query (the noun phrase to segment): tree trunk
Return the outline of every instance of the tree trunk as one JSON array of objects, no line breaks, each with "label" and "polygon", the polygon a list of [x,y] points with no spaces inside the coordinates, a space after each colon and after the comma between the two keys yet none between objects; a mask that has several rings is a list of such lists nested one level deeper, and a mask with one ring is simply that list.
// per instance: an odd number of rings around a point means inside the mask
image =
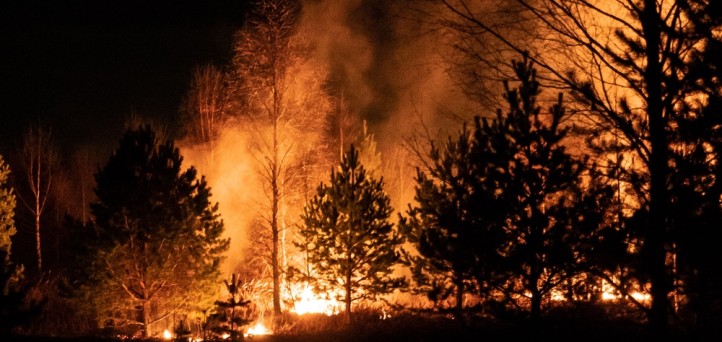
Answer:
[{"label": "tree trunk", "polygon": [[536,325],[541,315],[541,294],[537,287],[533,286],[531,290],[531,319],[533,324]]},{"label": "tree trunk", "polygon": [[650,327],[653,332],[663,336],[667,328],[668,311],[669,301],[667,297],[669,289],[665,263],[666,259],[665,244],[667,193],[666,189],[667,169],[667,140],[665,136],[665,120],[663,116],[661,83],[662,67],[659,59],[661,38],[659,18],[655,0],[645,0],[641,21],[646,43],[646,53],[645,84],[647,92],[647,113],[649,121],[649,132],[651,147],[649,170],[650,174],[649,223],[645,236],[645,248],[647,248],[647,269],[650,274],[652,303],[649,318]]},{"label": "tree trunk", "polygon": [[42,263],[41,234],[40,229],[41,225],[40,220],[40,215],[41,211],[40,204],[40,198],[36,196],[35,217],[35,230],[36,246],[37,260],[38,272],[40,276],[42,272]]},{"label": "tree trunk", "polygon": [[459,271],[456,276],[456,280],[455,281],[456,285],[455,304],[455,315],[458,320],[462,319],[463,307],[463,295],[465,290],[464,287],[463,274],[462,276]]},{"label": "tree trunk", "polygon": [[272,211],[271,215],[272,245],[271,258],[273,282],[273,308],[275,317],[280,317],[281,313],[280,288],[281,287],[280,280],[279,249],[279,224],[278,220],[279,212],[280,193],[279,176],[279,163],[278,152],[279,148],[278,133],[278,121],[276,118],[273,125],[273,158],[271,170]]},{"label": "tree trunk", "polygon": [[141,312],[142,317],[143,335],[144,338],[149,338],[152,336],[152,332],[150,326],[150,302],[147,300],[143,300],[142,303],[141,307],[142,313]]},{"label": "tree trunk", "polygon": [[347,324],[351,324],[352,323],[351,312],[351,272],[348,272],[346,276],[345,293],[345,302],[346,316],[346,320]]}]

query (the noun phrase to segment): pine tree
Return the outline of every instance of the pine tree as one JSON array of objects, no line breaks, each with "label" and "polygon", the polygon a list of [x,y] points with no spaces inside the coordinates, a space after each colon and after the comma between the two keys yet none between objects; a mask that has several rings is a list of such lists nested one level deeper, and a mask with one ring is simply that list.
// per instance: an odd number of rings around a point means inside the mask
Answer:
[{"label": "pine tree", "polygon": [[[674,169],[677,135],[683,133],[685,119],[698,115],[689,109],[704,105],[708,99],[718,96],[719,80],[715,65],[719,59],[720,30],[722,26],[720,2],[715,0],[626,0],[580,1],[552,0],[539,1],[515,0],[530,25],[538,25],[538,29],[528,35],[528,39],[518,39],[499,28],[497,18],[470,5],[471,1],[443,2],[454,18],[447,27],[476,42],[499,41],[508,49],[519,52],[531,50],[530,55],[554,85],[570,89],[575,97],[578,113],[573,119],[584,129],[592,152],[598,152],[601,159],[616,159],[622,154],[626,159],[619,179],[622,186],[627,189],[625,204],[637,210],[632,221],[638,225],[622,227],[637,240],[631,240],[627,259],[636,264],[640,282],[648,283],[651,305],[638,302],[639,311],[647,315],[650,330],[660,338],[666,338],[671,319],[672,295],[682,283],[675,280],[674,249],[681,247],[680,241],[675,241],[681,232],[671,224],[681,218],[671,216],[676,195],[670,186],[679,171]],[[487,54],[477,54],[478,49],[461,49],[463,53],[479,65],[487,65]],[[615,281],[616,288],[624,289],[628,284]],[[713,57],[698,63],[710,50]],[[700,87],[717,83],[714,87],[700,91]],[[606,274],[606,279],[619,278],[617,274]],[[620,215],[631,217],[631,209]],[[698,250],[696,246],[690,245],[690,251]],[[714,67],[697,68],[704,64]]]},{"label": "pine tree", "polygon": [[[415,206],[409,206],[406,217],[400,218],[400,230],[417,249],[419,255],[410,255],[409,260],[415,285],[414,292],[425,293],[436,305],[453,295],[455,314],[459,317],[463,311],[464,294],[485,292],[482,288],[492,281],[490,265],[496,264],[499,259],[497,250],[501,242],[501,234],[491,226],[495,215],[500,212],[495,203],[493,185],[486,182],[487,167],[490,156],[475,139],[484,137],[471,132],[465,126],[454,139],[450,137],[444,146],[440,147],[433,143],[429,152],[430,163],[428,169],[417,169]],[[481,130],[480,121],[476,120],[475,132]]]},{"label": "pine tree", "polygon": [[250,305],[250,300],[244,300],[241,293],[242,283],[240,278],[233,274],[230,281],[225,281],[225,286],[228,293],[227,301],[215,301],[216,311],[213,318],[219,320],[221,324],[215,329],[217,333],[229,335],[232,341],[243,340],[243,335],[240,329],[244,326],[252,322],[242,309]]},{"label": "pine tree", "polygon": [[722,25],[722,3],[713,1],[692,1],[683,4],[684,13],[691,23],[683,36],[691,41],[704,40],[688,63],[685,76],[688,95],[680,104],[679,115],[672,118],[678,134],[671,137],[670,159],[675,171],[670,173],[669,190],[671,203],[669,212],[674,258],[673,269],[677,287],[673,303],[689,327],[699,335],[713,339],[722,334],[722,283],[722,254],[718,253],[716,239],[710,239],[722,225],[722,207],[719,200],[722,196],[722,119],[719,114],[722,109],[722,62],[719,57],[722,52],[722,37],[715,33]]},{"label": "pine tree", "polygon": [[316,195],[307,203],[302,216],[304,225],[300,231],[303,243],[299,243],[299,247],[307,251],[309,263],[315,272],[314,286],[320,290],[340,290],[344,295],[346,320],[351,323],[351,306],[354,301],[386,294],[403,285],[403,279],[393,277],[393,268],[399,261],[399,249],[403,239],[395,230],[389,220],[392,210],[389,197],[383,190],[383,181],[369,177],[358,159],[358,152],[352,145],[349,152],[345,154],[338,170],[332,170],[329,185],[321,183],[317,189]]},{"label": "pine tree", "polygon": [[432,162],[427,170],[417,171],[416,207],[409,207],[408,218],[402,218],[401,226],[411,242],[415,243],[420,256],[411,259],[416,280],[432,299],[443,299],[455,288],[457,315],[461,313],[464,293],[475,291],[483,298],[498,290],[517,307],[528,307],[533,320],[540,318],[542,300],[581,270],[577,264],[594,258],[595,234],[604,229],[609,221],[606,210],[612,203],[612,188],[606,184],[589,181],[593,166],[588,166],[586,160],[577,160],[564,150],[563,141],[569,129],[559,126],[565,114],[561,97],[548,113],[543,113],[535,101],[541,90],[531,63],[526,59],[512,63],[520,85],[513,90],[505,82],[505,99],[509,105],[507,113],[499,109],[492,120],[476,117],[473,132],[464,129],[441,149],[432,145],[429,157]]},{"label": "pine tree", "polygon": [[506,293],[525,298],[525,293],[529,294],[529,306],[532,319],[537,320],[542,313],[542,298],[548,298],[555,289],[575,275],[576,266],[584,256],[581,252],[587,243],[594,240],[588,235],[597,233],[609,223],[606,214],[613,198],[612,188],[590,173],[595,168],[585,159],[577,159],[567,152],[564,144],[569,128],[562,128],[561,123],[565,115],[561,94],[548,113],[543,113],[536,100],[541,91],[532,63],[524,55],[524,60],[511,63],[520,85],[513,89],[505,82],[505,98],[509,106],[508,112],[497,111],[497,116],[491,122],[485,121],[477,133],[488,137],[487,145],[481,147],[497,156],[490,166],[489,181],[496,186],[494,190],[504,215],[498,224],[505,236],[501,251],[503,255],[502,269],[509,277],[505,289]]},{"label": "pine tree", "polygon": [[98,321],[119,324],[141,324],[145,337],[152,336],[151,324],[160,317],[177,311],[198,312],[212,305],[217,282],[220,275],[219,264],[230,240],[221,238],[224,226],[217,213],[218,205],[210,202],[210,190],[203,178],[197,180],[195,168],[181,169],[182,157],[171,140],[159,145],[152,129],[147,126],[125,132],[118,148],[96,175],[98,201],[91,206],[95,221],[93,257],[89,272],[92,277],[92,286],[84,291],[91,294],[100,316]]}]

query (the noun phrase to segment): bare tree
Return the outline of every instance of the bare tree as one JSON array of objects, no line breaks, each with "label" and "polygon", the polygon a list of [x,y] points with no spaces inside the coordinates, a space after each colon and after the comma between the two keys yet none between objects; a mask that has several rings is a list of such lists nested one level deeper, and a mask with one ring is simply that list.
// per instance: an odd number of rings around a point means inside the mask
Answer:
[{"label": "bare tree", "polygon": [[286,217],[290,215],[288,205],[291,181],[296,178],[305,152],[316,144],[319,128],[328,106],[321,90],[321,78],[313,70],[306,58],[306,49],[301,38],[296,35],[296,24],[301,6],[294,0],[272,0],[259,2],[249,18],[246,25],[235,37],[232,88],[229,92],[233,98],[234,106],[251,135],[251,146],[267,196],[267,211],[262,214],[270,234],[269,263],[272,269],[273,287],[273,307],[275,316],[281,313],[281,277],[283,270],[284,238],[288,224]]},{"label": "bare tree", "polygon": [[191,82],[190,89],[185,99],[181,110],[188,121],[189,131],[194,143],[202,145],[206,155],[203,161],[209,165],[213,165],[215,140],[224,121],[226,110],[225,77],[224,73],[218,68],[213,65],[196,66],[193,71]]},{"label": "bare tree", "polygon": [[45,211],[52,188],[59,157],[53,141],[51,128],[40,124],[34,124],[28,128],[24,135],[21,153],[21,163],[30,193],[30,198],[23,196],[19,196],[21,201],[34,216],[34,224],[38,272],[42,275],[41,219]]},{"label": "bare tree", "polygon": [[[325,130],[326,139],[331,142],[329,149],[329,154],[336,156],[338,160],[341,160],[346,149],[346,147],[355,142],[358,134],[360,123],[356,113],[352,112],[348,105],[348,103],[343,94],[334,95],[334,107],[329,116],[324,128]],[[335,150],[339,153],[334,153]]]}]

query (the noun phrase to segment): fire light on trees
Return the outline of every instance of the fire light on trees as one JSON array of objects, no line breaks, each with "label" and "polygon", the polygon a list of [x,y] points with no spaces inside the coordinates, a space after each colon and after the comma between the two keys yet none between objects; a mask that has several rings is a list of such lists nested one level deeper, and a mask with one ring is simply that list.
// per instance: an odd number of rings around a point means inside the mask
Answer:
[{"label": "fire light on trees", "polygon": [[294,0],[271,0],[257,3],[244,28],[237,33],[233,48],[234,54],[231,76],[231,97],[235,113],[245,130],[251,134],[249,141],[252,156],[259,174],[265,198],[257,200],[265,207],[259,211],[261,226],[269,232],[269,247],[258,253],[265,256],[270,267],[273,286],[273,313],[280,316],[282,309],[281,295],[282,287],[282,275],[286,258],[285,237],[290,226],[288,217],[292,212],[289,205],[292,195],[292,184],[297,175],[303,171],[303,158],[314,155],[309,153],[317,145],[318,129],[323,121],[327,105],[320,87],[321,81],[315,69],[311,67],[305,55],[306,50],[301,38],[295,34],[300,7]]},{"label": "fire light on trees", "polygon": [[258,336],[267,335],[271,334],[271,332],[263,323],[259,321],[254,324],[250,327],[248,329],[244,336],[248,337],[253,336]]},{"label": "fire light on trees", "polygon": [[394,229],[393,224],[388,221],[392,211],[389,198],[383,190],[383,181],[370,177],[360,163],[358,151],[351,145],[349,152],[345,154],[338,169],[332,169],[329,185],[321,183],[317,189],[317,193],[307,204],[302,217],[304,224],[300,232],[303,238],[295,243],[306,254],[311,270],[311,274],[296,272],[297,277],[313,284],[315,288],[325,291],[340,291],[344,296],[337,299],[344,302],[347,321],[351,321],[351,303],[360,299],[369,299],[389,293],[404,285],[404,278],[393,277],[393,268],[399,263],[400,253],[399,249],[403,239]]},{"label": "fire light on trees", "polygon": [[221,238],[224,224],[217,213],[217,204],[210,203],[210,190],[203,178],[197,179],[194,167],[182,171],[182,157],[172,141],[159,144],[150,126],[128,130],[124,135],[117,150],[96,175],[98,201],[91,206],[95,220],[92,226],[83,230],[89,260],[87,269],[76,281],[82,284],[81,294],[88,297],[98,315],[98,321],[111,327],[140,326],[145,337],[154,336],[153,326],[164,318],[175,313],[198,313],[209,307],[214,299],[220,274],[219,266],[223,253],[228,249],[229,241]]},{"label": "fire light on trees", "polygon": [[[455,0],[443,2],[457,26],[446,26],[459,33],[474,32],[477,41],[484,35],[515,51],[530,50],[535,61],[550,77],[551,81],[570,90],[577,101],[578,121],[588,138],[590,150],[601,158],[617,159],[620,155],[632,163],[621,171],[620,178],[630,190],[627,194],[637,206],[633,215],[623,217],[624,224],[619,226],[629,234],[628,243],[639,243],[642,249],[617,260],[635,260],[625,266],[650,283],[651,309],[640,307],[648,316],[651,328],[662,335],[670,325],[670,308],[678,308],[669,301],[676,290],[695,292],[693,283],[699,281],[699,275],[711,270],[707,266],[721,264],[717,255],[707,254],[701,259],[697,251],[711,251],[704,239],[708,225],[700,217],[719,211],[719,192],[707,181],[715,174],[717,158],[713,152],[695,148],[720,139],[717,123],[719,96],[718,72],[712,71],[719,62],[721,13],[718,1],[654,0],[618,1],[514,1],[525,10],[520,13],[536,23],[535,30],[527,32],[531,40],[520,41],[498,29],[493,17],[474,8],[471,1]],[[720,301],[720,293],[699,293],[709,299],[685,307],[694,313],[688,323],[705,330],[713,327],[703,318],[708,303]],[[710,194],[712,207],[686,209],[686,205]],[[679,256],[689,252],[689,264],[680,269]],[[706,281],[721,282],[718,276],[705,277]],[[609,280],[612,273],[600,275]],[[706,157],[696,160],[695,154]],[[689,184],[696,184],[691,192]],[[626,284],[615,284],[620,289]]]},{"label": "fire light on trees", "polygon": [[318,313],[328,315],[333,315],[342,312],[344,307],[344,303],[336,299],[343,297],[336,291],[325,291],[323,295],[316,292],[310,284],[306,283],[294,283],[290,292],[293,301],[293,305],[290,311],[300,315]]}]

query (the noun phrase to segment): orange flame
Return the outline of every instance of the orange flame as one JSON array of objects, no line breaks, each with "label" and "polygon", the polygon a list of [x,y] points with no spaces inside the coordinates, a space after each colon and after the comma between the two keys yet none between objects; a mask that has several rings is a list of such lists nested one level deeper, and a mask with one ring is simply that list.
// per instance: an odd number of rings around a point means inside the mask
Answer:
[{"label": "orange flame", "polygon": [[313,289],[307,284],[303,284],[299,290],[300,295],[300,299],[295,302],[292,311],[300,315],[312,313],[319,313],[327,315],[332,315],[341,311],[343,304],[333,299],[323,298],[313,291]]}]

